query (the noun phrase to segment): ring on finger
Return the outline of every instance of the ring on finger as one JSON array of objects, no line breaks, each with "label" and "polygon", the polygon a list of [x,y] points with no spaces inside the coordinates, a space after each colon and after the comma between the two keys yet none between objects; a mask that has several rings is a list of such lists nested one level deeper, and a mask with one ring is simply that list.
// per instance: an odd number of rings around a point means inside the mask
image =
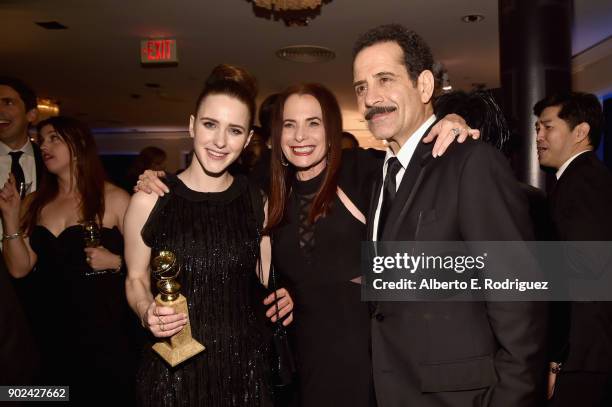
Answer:
[{"label": "ring on finger", "polygon": [[457,137],[461,132],[461,129],[457,128],[452,128],[451,131],[453,135],[453,137]]},{"label": "ring on finger", "polygon": [[160,329],[161,331],[165,331],[165,328],[163,323],[161,324],[160,325]]},{"label": "ring on finger", "polygon": [[158,316],[159,326],[160,324],[160,326],[164,324],[164,321],[163,321],[161,316]]}]

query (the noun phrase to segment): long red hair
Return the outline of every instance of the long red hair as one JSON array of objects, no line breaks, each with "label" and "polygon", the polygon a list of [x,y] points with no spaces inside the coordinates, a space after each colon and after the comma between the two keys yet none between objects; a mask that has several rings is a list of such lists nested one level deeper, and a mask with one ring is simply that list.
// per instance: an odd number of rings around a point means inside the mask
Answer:
[{"label": "long red hair", "polygon": [[268,232],[282,222],[284,216],[288,198],[295,177],[296,169],[290,164],[284,167],[281,162],[286,160],[283,156],[281,145],[281,139],[283,128],[283,111],[286,100],[292,95],[311,95],[319,102],[322,112],[322,119],[325,131],[326,143],[328,147],[327,160],[324,179],[313,201],[308,218],[309,222],[314,223],[319,217],[327,215],[330,211],[336,194],[338,175],[341,159],[342,117],[340,107],[333,93],[321,84],[310,83],[291,86],[281,93],[277,100],[272,115],[271,135],[272,141],[271,161],[270,168],[271,173],[267,228]]},{"label": "long red hair", "polygon": [[[44,126],[51,125],[56,132],[67,145],[71,154],[71,166],[76,182],[76,186],[80,199],[80,216],[82,221],[95,221],[101,225],[105,211],[104,190],[104,185],[106,178],[105,172],[97,152],[95,141],[88,127],[78,120],[62,116],[58,116],[41,121],[37,126],[39,134]],[[37,223],[43,208],[58,196],[59,189],[57,176],[49,172],[44,168],[42,172],[42,178],[30,204],[22,225],[29,235]]]}]

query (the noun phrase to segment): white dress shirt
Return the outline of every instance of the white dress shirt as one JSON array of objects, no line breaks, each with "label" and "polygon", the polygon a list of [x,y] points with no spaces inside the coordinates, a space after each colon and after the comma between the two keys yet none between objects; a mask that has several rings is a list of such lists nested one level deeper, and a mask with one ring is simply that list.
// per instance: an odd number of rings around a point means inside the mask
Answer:
[{"label": "white dress shirt", "polygon": [[[30,184],[30,188],[26,192],[30,193],[34,191],[36,187],[36,165],[33,146],[29,139],[20,149],[14,150],[2,142],[0,142],[0,188],[5,184],[8,179],[11,168],[12,159],[8,152],[17,151],[22,151],[23,153],[20,158],[19,161],[24,173],[25,181],[26,185]],[[3,235],[3,230],[1,222],[0,225],[0,236]],[[2,242],[0,239],[0,247],[2,246]]]},{"label": "white dress shirt", "polygon": [[[406,169],[419,143],[424,135],[426,130],[434,123],[436,119],[435,115],[432,115],[410,136],[398,152],[397,157],[389,147],[387,149],[383,169],[383,181],[387,173],[388,161],[391,157],[396,157],[400,163],[401,167],[396,176],[396,192],[400,185]],[[382,189],[384,186],[384,181],[379,192],[378,201],[374,219],[372,240],[377,241],[379,219],[383,196]]]},{"label": "white dress shirt", "polygon": [[559,180],[563,173],[574,159],[580,155],[587,152],[591,151],[593,150],[586,150],[578,153],[569,158],[557,171],[555,175],[556,175],[556,179]]}]

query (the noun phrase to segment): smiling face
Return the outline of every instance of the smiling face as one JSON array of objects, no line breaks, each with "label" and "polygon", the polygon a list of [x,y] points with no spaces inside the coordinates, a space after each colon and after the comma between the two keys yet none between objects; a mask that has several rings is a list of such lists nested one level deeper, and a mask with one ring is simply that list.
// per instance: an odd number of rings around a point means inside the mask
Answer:
[{"label": "smiling face", "polygon": [[283,119],[281,139],[281,146],[283,154],[290,163],[297,168],[299,179],[310,179],[321,173],[326,165],[326,158],[328,149],[321,105],[315,97],[307,94],[302,95],[294,94],[287,98],[283,108]]},{"label": "smiling face", "polygon": [[251,134],[249,130],[250,115],[248,107],[238,99],[224,94],[210,94],[203,99],[198,108],[196,116],[190,116],[190,133],[194,141],[194,152],[197,162],[208,175],[219,175],[226,171],[230,164],[238,158],[244,148],[248,144]]},{"label": "smiling face", "polygon": [[568,123],[558,116],[561,106],[551,106],[543,109],[536,123],[538,161],[543,166],[558,169],[571,157],[579,152],[590,148],[588,138],[588,124],[582,123],[571,129]]},{"label": "smiling face", "polygon": [[46,125],[41,128],[39,135],[39,145],[41,150],[43,161],[49,172],[58,175],[63,172],[70,171],[72,161],[71,158],[72,154],[68,145],[62,137],[60,136],[52,125]]},{"label": "smiling face", "polygon": [[4,85],[0,85],[0,140],[11,147],[16,149],[22,147],[28,139],[27,129],[29,124],[36,119],[36,110],[34,109],[27,112],[23,101],[17,92],[11,87]]},{"label": "smiling face", "polygon": [[401,47],[395,42],[381,42],[364,48],[356,55],[353,66],[354,86],[359,109],[368,123],[368,127],[375,137],[380,140],[387,140],[396,153],[405,142],[433,112],[431,105],[431,98],[433,94],[433,74],[428,70],[421,72],[415,84],[410,78],[403,60],[404,54]]}]

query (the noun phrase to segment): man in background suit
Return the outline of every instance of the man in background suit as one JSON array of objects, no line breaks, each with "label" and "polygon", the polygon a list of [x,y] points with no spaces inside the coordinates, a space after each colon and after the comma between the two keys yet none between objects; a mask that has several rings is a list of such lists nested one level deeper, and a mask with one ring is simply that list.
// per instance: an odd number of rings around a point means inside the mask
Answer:
[{"label": "man in background suit", "polygon": [[[447,241],[530,240],[532,233],[526,200],[503,157],[488,144],[470,141],[452,144],[442,158],[432,158],[432,145],[419,142],[436,121],[432,106],[434,80],[432,72],[433,58],[427,44],[415,33],[399,25],[387,25],[372,29],[358,39],[354,52],[354,85],[359,107],[375,137],[387,141],[389,148],[373,194],[368,221],[370,238],[383,241]],[[375,305],[372,321],[372,347],[373,373],[377,402],[380,407],[420,406],[541,406],[544,400],[546,313],[545,304],[488,302],[380,302]]]},{"label": "man in background suit", "polygon": [[[558,239],[564,241],[612,241],[612,175],[593,153],[599,144],[603,126],[603,115],[601,105],[594,95],[582,93],[570,93],[547,97],[534,105],[534,114],[539,117],[536,124],[538,156],[540,165],[556,170],[556,183],[551,193],[550,200],[551,215]],[[581,302],[569,304],[568,315],[555,317],[556,323],[570,326],[555,331],[569,332],[567,336],[553,339],[564,344],[550,365],[549,390],[552,406],[608,406],[612,396],[611,382],[612,364],[612,302]]]},{"label": "man in background suit", "polygon": [[18,181],[24,182],[26,188],[24,192],[28,193],[36,190],[44,164],[40,150],[37,145],[31,142],[28,131],[30,126],[34,123],[38,116],[36,95],[26,84],[17,78],[7,77],[0,77],[0,184],[4,184],[8,178],[8,173],[13,172]]},{"label": "man in background suit", "polygon": [[[22,189],[23,195],[35,191],[41,178],[44,163],[39,147],[30,141],[28,130],[37,118],[37,101],[35,93],[24,83],[16,78],[0,76],[0,185],[4,185],[10,173],[14,174],[18,185],[23,185]],[[3,371],[0,375],[0,384],[28,384],[35,379],[35,366],[37,362],[37,354],[21,304],[18,300],[28,288],[28,279],[12,280],[6,269],[3,258],[0,254],[0,365]],[[0,222],[0,234],[4,234]]]},{"label": "man in background suit", "polygon": [[4,261],[0,261],[0,367],[0,385],[21,385],[32,384],[36,377],[38,362],[38,355],[25,314],[15,292],[11,279],[5,266]]}]

